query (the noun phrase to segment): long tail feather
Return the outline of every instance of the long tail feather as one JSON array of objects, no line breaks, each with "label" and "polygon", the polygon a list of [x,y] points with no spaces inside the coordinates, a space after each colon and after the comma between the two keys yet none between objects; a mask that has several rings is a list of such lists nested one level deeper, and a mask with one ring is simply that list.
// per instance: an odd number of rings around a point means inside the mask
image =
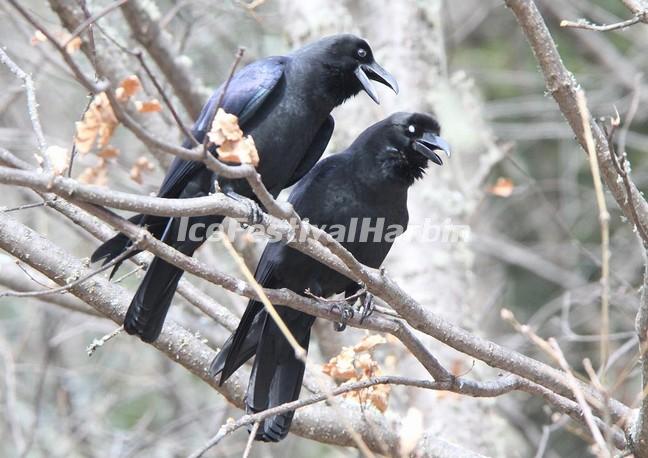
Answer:
[{"label": "long tail feather", "polygon": [[[92,263],[101,261],[104,266],[129,248],[131,241],[125,234],[119,233],[117,235],[100,245],[93,253],[90,259]],[[155,238],[160,238],[168,222],[168,218],[145,215],[135,215],[128,220],[134,224],[141,225],[146,224],[147,228]],[[114,266],[109,277],[112,278],[115,273],[118,269],[123,261],[137,254],[141,251],[139,250],[133,252],[126,258]]]},{"label": "long tail feather", "polygon": [[184,271],[156,257],[150,265],[128,309],[124,322],[124,328],[128,334],[138,335],[144,342],[153,342],[159,335],[179,281]]},{"label": "long tail feather", "polygon": [[255,354],[257,346],[261,333],[263,327],[264,319],[263,305],[257,301],[250,301],[236,331],[230,336],[212,362],[210,368],[210,376],[215,377],[220,373],[221,375],[219,383],[221,385],[241,366]]},{"label": "long tail feather", "polygon": [[[249,411],[256,412],[277,406],[297,399],[301,389],[305,367],[303,362],[297,358],[293,349],[270,317],[266,317],[262,335],[257,348],[256,356],[247,391],[246,404]],[[287,435],[295,412],[287,412],[270,417],[264,420],[257,431],[256,440],[276,442],[281,440]],[[304,349],[308,349],[311,327],[314,321],[314,317],[303,313],[290,310],[288,319],[284,318],[294,336]]]}]

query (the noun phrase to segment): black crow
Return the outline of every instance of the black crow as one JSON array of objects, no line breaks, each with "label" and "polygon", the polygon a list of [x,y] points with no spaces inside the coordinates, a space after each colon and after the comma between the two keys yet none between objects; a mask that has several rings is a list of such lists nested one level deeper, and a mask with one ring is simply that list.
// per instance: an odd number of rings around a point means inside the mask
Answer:
[{"label": "black crow", "polygon": [[[439,136],[440,126],[432,116],[419,113],[396,113],[366,129],[346,151],[329,157],[318,163],[297,185],[288,199],[299,215],[337,238],[363,264],[377,269],[386,257],[396,236],[404,232],[408,224],[407,191],[417,178],[421,178],[429,161],[442,165],[438,150],[450,155],[449,145]],[[301,388],[304,366],[261,303],[251,299],[238,327],[212,362],[210,373],[214,376],[220,373],[221,385],[239,366],[256,354],[246,395],[247,411],[258,412],[297,399]],[[281,243],[269,243],[262,254],[254,277],[265,288],[288,288],[299,293],[309,290],[313,294],[323,297],[344,293],[347,298],[359,292],[360,285],[304,254]],[[301,346],[307,349],[314,317],[278,304],[277,310]],[[279,441],[287,435],[294,412],[268,417],[259,427],[256,440]],[[374,231],[363,236],[361,228],[363,224]]]},{"label": "black crow", "polygon": [[[267,189],[276,197],[282,189],[295,183],[309,171],[321,156],[329,141],[334,127],[331,110],[364,89],[377,103],[377,95],[369,79],[380,82],[398,91],[396,80],[374,60],[372,51],[367,42],[355,36],[346,34],[323,38],[288,55],[262,59],[243,68],[234,75],[220,105],[226,112],[238,116],[240,128],[253,138],[260,156],[258,170]],[[159,336],[171,301],[183,271],[156,256],[152,262],[131,303],[124,321],[124,328],[130,334],[137,334],[143,341],[152,342]],[[137,214],[131,221],[146,226],[153,235],[187,255],[191,255],[206,239],[205,227],[222,222],[223,217],[217,215],[191,218],[183,227],[180,219]],[[204,196],[214,191],[216,175],[202,163],[175,158],[157,194],[161,198],[184,198]],[[212,95],[192,129],[193,137],[202,143],[223,91],[222,85]],[[109,262],[125,250],[130,242],[125,235],[119,234],[98,248],[90,260]],[[235,198],[239,196],[255,198],[246,180],[219,179],[217,184],[223,192]],[[181,235],[181,227],[198,229]],[[184,146],[191,147],[191,141],[185,140]]]}]

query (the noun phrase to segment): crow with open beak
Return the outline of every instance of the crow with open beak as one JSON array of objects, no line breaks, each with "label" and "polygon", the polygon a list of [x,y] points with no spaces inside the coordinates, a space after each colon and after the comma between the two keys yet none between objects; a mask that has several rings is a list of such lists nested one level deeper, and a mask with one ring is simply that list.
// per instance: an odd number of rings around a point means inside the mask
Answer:
[{"label": "crow with open beak", "polygon": [[[377,269],[386,257],[395,238],[408,227],[407,193],[417,178],[421,178],[430,161],[439,165],[443,164],[440,153],[450,156],[449,144],[440,136],[440,126],[432,116],[422,113],[396,113],[366,129],[346,151],[331,156],[319,162],[296,186],[289,198],[297,213],[311,223],[332,234],[348,234],[341,242],[360,262]],[[212,362],[210,373],[214,376],[220,374],[221,384],[251,357],[255,357],[246,395],[246,404],[248,412],[257,412],[295,400],[299,397],[304,371],[304,365],[261,303],[251,299],[238,327]],[[264,288],[288,288],[298,293],[308,291],[320,297],[329,297],[343,292],[347,298],[358,294],[360,285],[308,256],[282,243],[269,243],[263,252],[255,274],[256,279]],[[295,338],[303,348],[308,349],[310,333],[315,317],[275,303],[277,310]],[[271,416],[260,423],[255,439],[265,441],[279,441],[288,434],[294,411]],[[356,232],[356,237],[350,237],[352,227],[360,228],[367,221],[371,228],[383,228],[382,233],[372,233],[366,240],[362,240],[362,230]],[[371,296],[365,293],[360,302],[364,318],[371,309]],[[353,316],[353,308],[342,301],[343,317]]]},{"label": "crow with open beak", "polygon": [[[245,134],[253,137],[261,160],[257,168],[267,189],[276,197],[282,189],[294,184],[312,168],[325,150],[335,126],[330,111],[363,89],[377,103],[376,92],[370,80],[385,84],[397,92],[398,88],[395,79],[374,61],[372,51],[367,42],[353,35],[346,34],[323,38],[288,55],[265,58],[247,65],[234,75],[224,95],[222,86],[218,88],[207,102],[192,129],[193,137],[201,143],[210,128],[209,124],[220,100],[222,109],[239,117],[239,124]],[[130,334],[138,335],[143,341],[152,342],[159,336],[176,288],[184,271],[156,257],[150,265],[131,303],[124,321],[124,329]],[[161,198],[185,198],[205,196],[215,191],[215,179],[223,192],[237,200],[242,196],[254,199],[254,194],[246,181],[219,178],[202,163],[175,158],[157,194]],[[192,255],[207,237],[205,228],[221,222],[224,217],[217,215],[190,218],[187,224],[181,224],[181,219],[138,214],[130,220],[146,227],[153,235],[187,255]],[[130,240],[121,233],[98,248],[91,257],[92,262],[102,260],[106,264],[129,248]],[[192,147],[192,143],[187,139],[183,146]]]}]

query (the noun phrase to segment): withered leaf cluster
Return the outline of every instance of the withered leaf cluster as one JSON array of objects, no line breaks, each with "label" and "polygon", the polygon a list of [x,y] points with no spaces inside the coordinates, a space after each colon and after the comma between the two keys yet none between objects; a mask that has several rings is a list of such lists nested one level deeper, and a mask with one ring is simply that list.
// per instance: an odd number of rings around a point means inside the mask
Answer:
[{"label": "withered leaf cluster", "polygon": [[[353,347],[344,347],[340,353],[323,366],[322,371],[332,377],[339,382],[352,382],[359,381],[382,375],[379,365],[373,358],[371,352],[377,345],[386,343],[386,338],[375,334],[366,337]],[[343,393],[343,397],[357,402],[364,405],[370,405],[382,412],[387,411],[389,396],[391,389],[390,385],[376,385],[364,389]]]},{"label": "withered leaf cluster", "polygon": [[251,136],[244,136],[238,124],[238,117],[232,114],[227,113],[221,108],[219,108],[214,118],[211,129],[208,133],[208,137],[211,142],[218,146],[217,150],[219,159],[224,162],[238,164],[251,164],[256,167],[259,161],[258,153],[254,141]]},{"label": "withered leaf cluster", "polygon": [[[108,161],[119,156],[120,151],[109,143],[119,123],[106,94],[102,92],[96,95],[90,104],[81,121],[76,123],[75,144],[78,152],[83,155],[95,150],[99,160],[96,165],[83,170],[77,179],[83,182],[103,186],[108,183],[108,175],[107,171]],[[156,99],[146,101],[134,100],[134,96],[141,90],[142,86],[139,78],[135,75],[129,75],[121,81],[120,86],[116,89],[115,94],[118,101],[125,103],[132,101],[139,112],[146,113],[157,112],[161,110],[160,102]],[[140,157],[131,169],[130,176],[135,182],[142,183],[142,173],[152,170],[153,166],[146,158]]]}]

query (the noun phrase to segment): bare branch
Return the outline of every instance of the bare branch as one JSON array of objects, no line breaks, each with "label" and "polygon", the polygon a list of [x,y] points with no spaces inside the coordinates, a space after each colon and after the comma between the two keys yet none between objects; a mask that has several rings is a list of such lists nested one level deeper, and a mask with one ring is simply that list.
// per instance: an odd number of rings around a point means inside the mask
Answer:
[{"label": "bare branch", "polygon": [[45,170],[49,170],[50,166],[50,162],[47,152],[47,145],[40,121],[38,110],[38,104],[36,98],[35,89],[31,75],[23,71],[8,55],[1,47],[0,50],[0,63],[4,64],[15,76],[23,81],[27,98],[27,102],[28,112],[37,142],[40,154],[37,158],[42,163]]},{"label": "bare branch", "polygon": [[[0,247],[18,258],[23,260],[50,278],[58,280],[84,270],[84,266],[70,255],[32,230],[11,219],[5,214],[0,214]],[[161,335],[153,345],[214,388],[237,406],[243,407],[242,380],[235,374],[222,386],[215,380],[209,376],[208,367],[216,353],[194,335],[176,324],[171,320],[167,320]],[[292,431],[305,437],[328,443],[344,446],[353,446],[354,442],[345,428],[340,425],[339,413],[329,408],[323,407],[317,409],[311,408],[296,416]],[[72,287],[70,292],[121,325],[131,295],[120,287],[99,276],[95,276],[87,282]],[[397,432],[391,429],[383,416],[347,406],[344,410],[344,414],[369,447],[376,452],[382,452],[382,444],[386,442],[391,450],[397,450],[399,440]],[[453,446],[454,450],[473,457],[460,447]]]},{"label": "bare branch", "polygon": [[[31,291],[34,287],[33,281],[29,279],[24,272],[17,268],[13,268],[3,264],[0,270],[0,284],[10,288],[16,291]],[[69,310],[95,316],[100,316],[95,310],[89,307],[82,302],[71,296],[54,295],[54,296],[44,298],[43,301]]]},{"label": "bare branch", "polygon": [[585,399],[584,395],[563,354],[554,338],[549,339],[549,343],[561,367],[567,374],[569,382],[577,401],[581,408],[587,425],[598,447],[598,451],[600,455],[608,457],[612,456],[607,448],[603,437],[595,422],[590,406]]},{"label": "bare branch", "polygon": [[[361,265],[328,234],[302,223],[303,228],[317,233],[317,240],[323,241],[334,254],[344,256],[346,261],[353,266],[354,277],[362,279],[371,292],[385,300],[411,324],[416,328],[440,340],[456,349],[479,359],[491,365],[517,374],[553,390],[562,395],[571,396],[571,391],[563,374],[541,363],[477,337],[427,311],[412,299],[385,275],[379,272]],[[182,255],[163,243],[146,236],[142,246],[168,261],[186,270],[209,280],[239,294],[258,299],[257,295],[250,286],[221,273],[213,272],[192,258]],[[128,236],[138,238],[141,234],[141,229],[99,208],[83,206],[87,211],[100,217]],[[324,252],[311,240],[302,243],[298,239],[290,241],[290,245],[309,255],[314,257],[334,269],[341,270],[334,258]],[[308,300],[300,296],[292,295],[282,289],[280,294],[266,290],[270,301],[297,308],[302,307]],[[611,400],[611,411],[617,420],[625,416],[626,408],[616,401]],[[54,180],[51,189],[56,191],[58,183],[64,183],[66,179],[59,177]],[[313,306],[313,310],[303,310],[318,316],[323,316],[322,311]],[[340,315],[330,311],[322,317],[332,317],[337,321]],[[239,204],[240,213],[231,212],[231,216],[242,216],[244,206]],[[125,196],[119,196],[119,205],[123,207],[126,203]],[[591,389],[584,387],[585,391],[600,399],[599,393],[592,393]],[[81,195],[83,187],[77,187],[77,197]],[[12,176],[1,169],[3,176]],[[235,208],[238,204],[232,201],[231,208]],[[175,202],[171,205],[182,205],[182,202]]]},{"label": "bare branch", "polygon": [[88,18],[83,22],[74,30],[66,41],[61,45],[65,48],[68,44],[82,33],[89,27],[95,23],[100,19],[130,0],[116,0],[111,4],[105,7],[104,9]]},{"label": "bare branch", "polygon": [[35,28],[45,35],[50,43],[54,46],[64,60],[75,76],[78,82],[82,84],[87,89],[94,94],[101,92],[108,87],[108,83],[104,81],[95,83],[92,78],[87,76],[76,63],[72,57],[62,45],[58,41],[54,35],[49,32],[28,11],[15,0],[8,0],[11,5]]},{"label": "bare branch", "polygon": [[583,29],[603,32],[622,29],[632,26],[642,21],[642,17],[638,15],[630,19],[618,23],[603,25],[594,24],[584,19],[580,19],[576,21],[563,20],[560,24],[561,27]]},{"label": "bare branch", "polygon": [[180,57],[173,47],[173,43],[169,34],[160,27],[158,14],[154,5],[140,0],[131,0],[121,7],[124,17],[128,23],[135,39],[142,45],[153,58],[160,69],[170,83],[185,109],[193,119],[197,118],[205,101],[209,94],[203,83],[191,68],[181,63]]},{"label": "bare branch", "polygon": [[73,281],[65,284],[57,288],[35,291],[4,291],[0,292],[0,298],[5,297],[37,297],[64,292],[68,291],[72,287],[86,281],[94,276],[99,274],[104,271],[128,258],[130,254],[138,249],[139,241],[134,241],[125,251],[111,261]]},{"label": "bare branch", "polygon": [[603,376],[609,354],[609,260],[610,256],[609,247],[609,221],[610,217],[607,207],[601,179],[598,161],[596,157],[595,147],[591,129],[591,122],[584,92],[580,90],[577,94],[577,100],[578,106],[583,122],[583,129],[591,172],[593,179],[594,187],[599,215],[599,219],[601,235],[601,257],[602,263],[600,280],[602,289],[601,296],[601,348],[599,366]]},{"label": "bare branch", "polygon": [[[420,380],[397,376],[378,376],[355,382],[348,382],[334,389],[330,393],[319,393],[308,398],[290,402],[253,414],[248,414],[233,422],[229,422],[223,425],[215,436],[210,439],[203,447],[192,454],[189,458],[200,458],[207,451],[215,446],[228,435],[246,425],[258,423],[271,416],[295,410],[320,402],[327,400],[330,395],[337,396],[352,391],[362,390],[372,386],[385,384],[411,386],[427,389],[447,391],[453,387],[446,382],[435,382]],[[512,378],[508,380],[494,382],[485,382],[485,385],[492,385],[493,389],[488,392],[487,397],[494,397],[515,390],[517,386],[516,379]]]}]

